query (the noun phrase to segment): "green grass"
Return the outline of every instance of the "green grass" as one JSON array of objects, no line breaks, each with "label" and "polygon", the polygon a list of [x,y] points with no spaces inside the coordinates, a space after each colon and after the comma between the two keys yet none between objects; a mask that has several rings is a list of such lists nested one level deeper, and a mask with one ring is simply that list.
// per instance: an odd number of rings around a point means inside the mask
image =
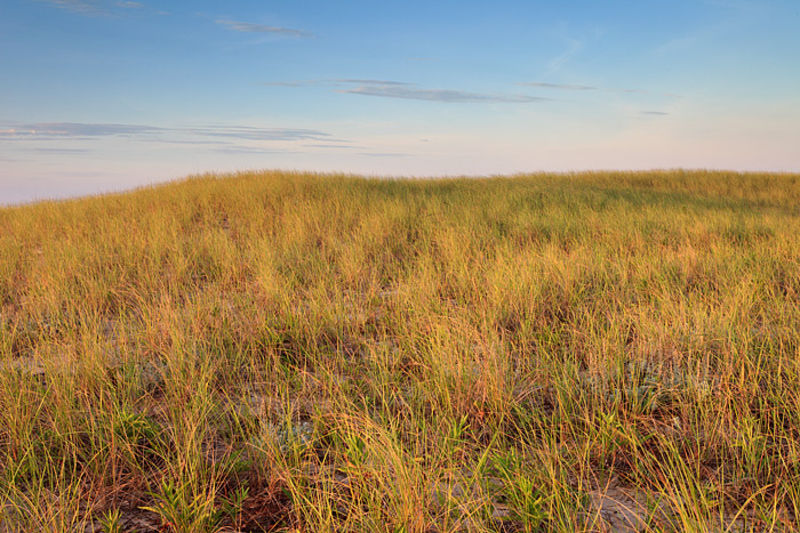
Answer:
[{"label": "green grass", "polygon": [[524,176],[486,179],[388,180],[273,172],[201,177],[124,194],[0,209],[0,523],[11,531],[273,531],[613,531],[627,519],[641,531],[782,531],[800,528],[800,176],[673,171]]}]

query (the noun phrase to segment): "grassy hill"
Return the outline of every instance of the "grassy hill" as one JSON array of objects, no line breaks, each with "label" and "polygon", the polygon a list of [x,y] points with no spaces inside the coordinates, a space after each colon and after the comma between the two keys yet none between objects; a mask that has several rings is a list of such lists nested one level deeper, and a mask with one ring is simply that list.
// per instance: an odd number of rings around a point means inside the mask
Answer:
[{"label": "grassy hill", "polygon": [[487,179],[389,180],[273,172],[199,178],[125,194],[0,209],[0,523],[10,531],[392,531],[583,531],[790,530],[800,523],[800,176],[675,171],[525,176]]}]

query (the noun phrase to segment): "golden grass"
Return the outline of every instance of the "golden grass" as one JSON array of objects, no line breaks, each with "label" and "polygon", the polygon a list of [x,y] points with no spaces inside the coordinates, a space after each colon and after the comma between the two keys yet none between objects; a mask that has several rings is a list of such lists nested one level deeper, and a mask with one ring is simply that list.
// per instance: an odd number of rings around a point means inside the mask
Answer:
[{"label": "golden grass", "polygon": [[672,171],[523,176],[487,179],[397,180],[271,172],[202,177],[125,194],[0,209],[0,526],[12,531],[380,531],[621,531],[625,521],[640,531],[779,531],[800,525],[800,176]]}]

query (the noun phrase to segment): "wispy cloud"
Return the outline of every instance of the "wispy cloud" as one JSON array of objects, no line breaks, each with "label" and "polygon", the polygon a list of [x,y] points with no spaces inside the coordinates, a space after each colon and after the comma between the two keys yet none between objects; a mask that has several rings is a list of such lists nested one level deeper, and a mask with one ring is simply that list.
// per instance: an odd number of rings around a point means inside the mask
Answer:
[{"label": "wispy cloud", "polygon": [[192,145],[197,145],[218,146],[228,144],[227,142],[218,140],[209,140],[187,139],[169,139],[159,138],[154,141],[160,144]]},{"label": "wispy cloud", "polygon": [[[134,136],[150,140],[159,139],[163,136],[172,136],[167,142],[181,142],[189,144],[207,142],[197,138],[223,138],[258,141],[290,141],[313,140],[330,142],[334,140],[330,134],[319,130],[296,128],[262,128],[242,125],[232,126],[174,127],[164,127],[145,125],[91,123],[70,123],[63,123],[0,124],[0,140],[18,139],[81,139],[101,137]],[[174,138],[180,136],[189,137],[189,139]]]},{"label": "wispy cloud", "polygon": [[353,94],[391,98],[451,103],[527,103],[547,100],[546,98],[524,95],[509,95],[476,93],[467,91],[447,89],[428,89],[411,86],[364,85],[337,91],[348,94]]},{"label": "wispy cloud", "polygon": [[88,149],[74,148],[61,148],[41,147],[37,147],[30,150],[41,153],[71,154],[77,154],[86,153],[90,151]]},{"label": "wispy cloud", "polygon": [[589,90],[598,90],[598,87],[586,85],[553,83],[545,82],[520,82],[518,85],[550,89],[582,91]]},{"label": "wispy cloud", "polygon": [[350,144],[307,144],[303,146],[313,148],[336,149],[356,149],[357,147]]},{"label": "wispy cloud", "polygon": [[138,125],[120,124],[65,123],[35,123],[33,124],[9,125],[3,126],[0,130],[0,138],[28,138],[32,137],[57,138],[92,137],[126,135],[154,134],[165,130],[159,127]]},{"label": "wispy cloud", "polygon": [[545,101],[551,99],[542,97],[522,94],[502,94],[482,93],[453,89],[424,88],[413,83],[389,80],[350,78],[329,79],[298,81],[285,81],[269,82],[264,85],[288,87],[323,86],[334,87],[338,93],[390,98],[449,103],[528,103]]},{"label": "wispy cloud", "polygon": [[213,151],[218,153],[237,154],[275,154],[302,153],[304,152],[293,150],[277,150],[260,147],[244,146],[223,146],[218,148],[214,148]]},{"label": "wispy cloud", "polygon": [[546,89],[572,91],[600,91],[616,93],[645,95],[662,96],[673,98],[680,98],[680,95],[672,93],[664,93],[635,88],[624,88],[602,87],[590,85],[562,83],[557,83],[538,81],[530,82],[519,82],[515,85],[530,87]]},{"label": "wispy cloud", "polygon": [[563,52],[548,62],[547,67],[546,75],[551,74],[561,69],[561,67],[565,64],[584,47],[581,41],[574,39],[570,39],[568,48]]},{"label": "wispy cloud", "polygon": [[101,15],[107,13],[106,9],[98,2],[89,0],[46,0],[46,2],[56,7],[77,13],[88,15]]},{"label": "wispy cloud", "polygon": [[312,35],[311,33],[306,31],[297,29],[244,22],[236,21],[225,19],[218,19],[215,22],[231,30],[239,32],[252,33],[272,34],[293,37],[308,37]]},{"label": "wispy cloud", "polygon": [[388,80],[368,79],[346,78],[334,78],[330,79],[322,79],[300,80],[280,81],[266,82],[262,84],[268,86],[291,87],[304,87],[327,86],[346,86],[354,84],[359,84],[391,86],[409,86],[414,84],[407,82]]},{"label": "wispy cloud", "polygon": [[309,129],[267,128],[261,128],[242,126],[224,127],[196,128],[176,131],[183,131],[197,135],[216,137],[228,137],[237,139],[267,141],[296,140],[323,140],[331,136],[329,134],[321,131]]},{"label": "wispy cloud", "polygon": [[671,113],[661,111],[647,110],[643,111],[641,111],[641,114],[645,115],[656,116],[663,116],[668,115]]},{"label": "wispy cloud", "polygon": [[76,13],[88,16],[107,16],[121,13],[121,10],[134,10],[143,9],[146,7],[143,3],[131,0],[119,0],[115,1],[111,0],[40,0],[55,7]]},{"label": "wispy cloud", "polygon": [[266,82],[262,84],[266,86],[289,87],[302,87],[311,85],[313,84],[309,82],[299,81],[277,81],[273,82]]},{"label": "wispy cloud", "polygon": [[335,79],[330,81],[345,84],[360,84],[369,85],[392,86],[411,86],[415,84],[407,82],[396,81],[388,80],[366,79],[350,78],[345,78],[341,79]]}]

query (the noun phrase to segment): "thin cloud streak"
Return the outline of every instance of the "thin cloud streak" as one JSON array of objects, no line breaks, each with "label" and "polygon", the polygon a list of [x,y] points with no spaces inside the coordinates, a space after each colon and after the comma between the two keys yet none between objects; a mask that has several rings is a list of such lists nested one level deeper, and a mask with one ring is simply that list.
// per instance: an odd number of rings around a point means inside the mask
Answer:
[{"label": "thin cloud streak", "polygon": [[[160,135],[183,135],[218,138],[228,138],[244,140],[273,141],[290,141],[313,140],[330,142],[334,140],[331,134],[317,130],[298,128],[262,128],[246,126],[216,126],[188,128],[173,128],[144,125],[75,123],[45,123],[0,125],[0,140],[41,139],[81,139],[102,137],[131,136],[154,140]],[[196,142],[191,140],[169,139],[168,142]]]},{"label": "thin cloud streak", "polygon": [[573,84],[566,84],[543,82],[521,82],[516,85],[550,89],[570,90],[577,91],[598,90],[598,87],[585,85]]},{"label": "thin cloud streak", "polygon": [[419,87],[415,83],[390,80],[351,78],[330,79],[286,81],[270,82],[263,84],[269,86],[294,87],[321,86],[326,87],[334,87],[338,93],[401,99],[449,103],[528,103],[552,100],[548,98],[521,94],[491,94],[452,89],[431,89]]},{"label": "thin cloud streak", "polygon": [[364,85],[358,87],[336,91],[343,93],[390,98],[450,103],[528,103],[545,101],[550,99],[526,95],[502,95],[475,93],[466,91],[446,89],[427,89],[410,86]]},{"label": "thin cloud streak", "polygon": [[95,15],[104,12],[94,2],[85,2],[82,0],[47,0],[47,3],[56,7],[77,13],[82,13],[86,15]]},{"label": "thin cloud streak", "polygon": [[113,2],[106,0],[40,0],[60,9],[87,16],[108,16],[113,15],[116,10],[118,15],[121,10],[138,10],[146,7],[143,3],[130,0],[120,0]]},{"label": "thin cloud streak", "polygon": [[278,150],[246,146],[224,146],[211,150],[217,153],[240,154],[292,154],[305,153],[301,151],[287,150]]},{"label": "thin cloud streak", "polygon": [[294,80],[290,81],[282,81],[266,82],[262,84],[268,86],[291,87],[304,87],[327,86],[346,86],[354,84],[380,85],[383,86],[409,86],[413,83],[390,80],[365,79],[347,78],[339,78],[337,79]]},{"label": "thin cloud streak", "polygon": [[92,2],[81,0],[47,0],[48,3],[58,8],[63,9],[77,13],[87,15],[101,15],[106,13],[106,10],[100,7],[96,2]]},{"label": "thin cloud streak", "polygon": [[295,37],[310,37],[312,34],[303,30],[259,24],[222,19],[217,19],[216,23],[234,31],[248,33],[254,33],[271,34]]},{"label": "thin cloud streak", "polygon": [[323,140],[331,136],[330,134],[316,130],[306,129],[273,128],[269,129],[241,126],[237,127],[211,128],[198,128],[182,130],[178,129],[174,131],[182,131],[197,135],[215,137],[227,137],[246,140],[281,141],[290,140]]},{"label": "thin cloud streak", "polygon": [[351,150],[359,148],[353,145],[347,144],[306,144],[305,147],[321,148],[326,149],[346,149]]},{"label": "thin cloud streak", "polygon": [[207,140],[184,140],[166,139],[160,138],[153,141],[162,144],[190,145],[198,145],[217,146],[229,144],[229,143],[225,141],[213,140],[215,141]]},{"label": "thin cloud streak", "polygon": [[0,138],[15,138],[38,137],[59,138],[94,137],[124,135],[130,135],[153,134],[165,131],[162,127],[122,124],[98,124],[76,123],[66,122],[68,123],[41,123],[17,125],[8,125],[0,129]]},{"label": "thin cloud streak", "polygon": [[517,82],[516,85],[530,87],[558,90],[581,91],[602,91],[618,93],[647,95],[664,96],[672,98],[680,98],[680,95],[672,93],[660,93],[642,89],[632,88],[612,88],[578,84],[556,83],[537,81],[531,82]]},{"label": "thin cloud streak", "polygon": [[78,154],[87,153],[90,151],[87,149],[71,148],[57,148],[39,147],[30,149],[32,151],[40,153],[45,153],[68,154]]},{"label": "thin cloud streak", "polygon": [[309,82],[295,81],[279,81],[275,82],[266,82],[262,84],[266,86],[289,87],[301,87],[308,86],[313,84]]},{"label": "thin cloud streak", "polygon": [[410,86],[415,85],[408,82],[404,82],[388,80],[364,79],[346,79],[337,79],[331,80],[332,82],[346,84],[362,84],[369,85],[392,86]]}]

